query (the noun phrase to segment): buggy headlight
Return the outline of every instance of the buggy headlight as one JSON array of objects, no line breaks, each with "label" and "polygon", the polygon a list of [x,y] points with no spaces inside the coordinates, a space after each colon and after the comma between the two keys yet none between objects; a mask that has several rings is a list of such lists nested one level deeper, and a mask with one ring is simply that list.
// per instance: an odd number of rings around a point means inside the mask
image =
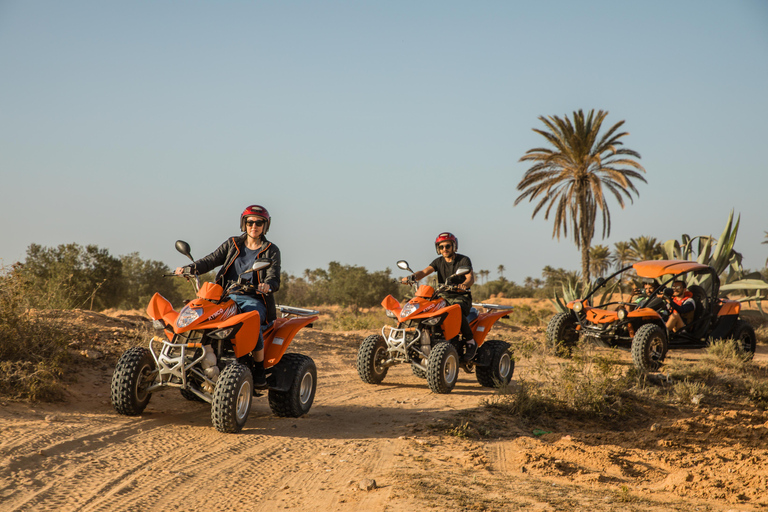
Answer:
[{"label": "buggy headlight", "polygon": [[574,303],[572,308],[573,310],[574,311],[578,313],[582,311],[584,306],[583,303],[584,302],[578,301]]},{"label": "buggy headlight", "polygon": [[189,325],[201,316],[202,312],[202,308],[190,308],[189,306],[185,306],[181,311],[177,320],[176,324],[178,328],[183,328]]}]

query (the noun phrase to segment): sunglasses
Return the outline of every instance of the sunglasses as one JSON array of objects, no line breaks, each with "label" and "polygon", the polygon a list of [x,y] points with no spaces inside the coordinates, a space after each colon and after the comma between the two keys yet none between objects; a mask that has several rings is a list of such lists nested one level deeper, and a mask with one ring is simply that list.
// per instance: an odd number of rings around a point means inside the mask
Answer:
[{"label": "sunglasses", "polygon": [[452,244],[443,244],[438,246],[439,250],[446,250],[452,248]]},{"label": "sunglasses", "polygon": [[251,227],[255,225],[257,227],[261,227],[265,224],[265,220],[247,220],[246,222],[246,226]]}]

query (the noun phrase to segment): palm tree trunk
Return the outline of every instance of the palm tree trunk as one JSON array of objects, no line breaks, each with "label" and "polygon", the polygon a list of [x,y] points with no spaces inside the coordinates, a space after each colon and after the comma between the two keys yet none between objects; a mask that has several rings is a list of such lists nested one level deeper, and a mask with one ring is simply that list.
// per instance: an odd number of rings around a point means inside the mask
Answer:
[{"label": "palm tree trunk", "polygon": [[589,235],[591,231],[591,227],[589,223],[587,208],[586,193],[583,183],[577,182],[576,187],[576,192],[579,209],[579,227],[578,232],[573,235],[580,237],[580,244],[582,260],[582,280],[584,284],[584,289],[587,289],[591,280],[590,271],[590,262],[589,251],[591,242],[591,238]]}]

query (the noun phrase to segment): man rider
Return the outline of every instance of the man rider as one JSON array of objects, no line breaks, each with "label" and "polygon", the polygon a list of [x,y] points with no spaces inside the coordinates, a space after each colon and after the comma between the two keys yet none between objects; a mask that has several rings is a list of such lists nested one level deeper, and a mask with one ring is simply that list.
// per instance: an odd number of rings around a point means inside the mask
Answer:
[{"label": "man rider", "polygon": [[458,240],[451,232],[443,232],[438,235],[435,241],[435,249],[439,257],[434,260],[423,270],[414,272],[413,276],[402,278],[402,283],[406,285],[409,279],[417,281],[437,271],[438,283],[445,284],[450,276],[456,273],[459,268],[469,268],[469,272],[461,277],[462,281],[456,285],[460,291],[446,291],[439,295],[450,304],[460,304],[462,315],[461,331],[462,340],[465,344],[464,360],[469,362],[475,355],[477,347],[467,317],[470,312],[472,301],[470,287],[475,281],[471,261],[467,256],[457,253],[458,247]]},{"label": "man rider", "polygon": [[[237,237],[230,237],[220,247],[210,254],[185,267],[176,268],[175,273],[180,274],[186,272],[201,275],[221,265],[214,281],[226,289],[230,282],[238,280],[240,274],[252,267],[255,260],[259,258],[269,258],[273,263],[269,268],[249,274],[245,279],[253,285],[253,289],[242,289],[228,295],[237,304],[241,312],[258,311],[263,325],[276,320],[276,306],[273,293],[279,290],[281,258],[280,251],[276,245],[265,238],[271,223],[271,218],[266,208],[259,205],[251,205],[244,210],[240,217],[240,229],[245,233]],[[251,354],[255,363],[253,373],[254,387],[262,389],[267,387],[264,366],[264,350],[263,337],[260,330],[257,345]]]},{"label": "man rider", "polygon": [[670,312],[669,317],[666,322],[666,326],[669,331],[676,332],[687,324],[693,320],[693,316],[695,312],[695,302],[693,299],[693,294],[687,290],[686,285],[682,278],[676,278],[672,286],[673,294],[671,298],[664,294],[664,299],[667,303]]}]

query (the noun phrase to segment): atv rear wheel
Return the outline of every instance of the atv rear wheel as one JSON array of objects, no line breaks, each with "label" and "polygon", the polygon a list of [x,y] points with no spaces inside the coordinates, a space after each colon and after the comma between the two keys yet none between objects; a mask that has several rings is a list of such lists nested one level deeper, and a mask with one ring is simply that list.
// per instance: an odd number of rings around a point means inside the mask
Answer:
[{"label": "atv rear wheel", "polygon": [[451,392],[455,385],[458,379],[459,367],[459,357],[456,349],[450,342],[439,342],[431,351],[427,363],[427,381],[432,392],[440,394],[446,394]]},{"label": "atv rear wheel", "polygon": [[756,336],[753,327],[744,320],[738,319],[735,324],[732,333],[732,337],[736,341],[743,352],[753,358],[756,348]]},{"label": "atv rear wheel", "polygon": [[550,320],[547,326],[546,333],[546,344],[550,349],[557,350],[561,345],[567,349],[571,348],[577,344],[579,337],[578,333],[575,328],[575,321],[571,312],[556,313]]},{"label": "atv rear wheel", "polygon": [[648,372],[657,371],[661,365],[666,355],[668,348],[667,336],[664,330],[659,326],[655,324],[644,324],[636,333],[632,341],[631,350],[632,359],[635,366],[638,370],[645,373]]},{"label": "atv rear wheel", "polygon": [[382,382],[388,371],[388,367],[382,366],[382,363],[387,360],[388,356],[387,346],[382,336],[378,335],[372,335],[365,338],[359,349],[357,357],[357,370],[360,377],[364,382],[371,384],[378,384]]},{"label": "atv rear wheel", "polygon": [[[512,377],[514,370],[514,361],[511,356],[509,350],[510,345],[504,341],[496,340],[487,340],[479,349],[480,353],[476,359],[482,361],[491,360],[490,366],[476,366],[476,377],[479,384],[484,387],[497,387],[509,383]],[[483,352],[490,352],[490,357],[486,356]]]},{"label": "atv rear wheel", "polygon": [[236,433],[241,431],[247,420],[251,407],[253,391],[253,379],[250,369],[245,365],[234,361],[223,370],[216,384],[211,405],[211,415],[213,426],[219,431],[225,433]]},{"label": "atv rear wheel", "polygon": [[308,356],[292,353],[288,353],[283,355],[278,365],[283,365],[289,368],[288,373],[292,375],[291,384],[288,391],[278,391],[271,388],[268,393],[268,399],[271,410],[276,416],[285,417],[299,417],[309,412],[315,396],[317,383],[317,371],[314,361]]},{"label": "atv rear wheel", "polygon": [[124,353],[118,361],[113,374],[111,384],[111,401],[116,411],[120,414],[134,416],[141,414],[147,405],[152,395],[145,390],[155,381],[155,362],[149,351],[142,347],[133,347]]}]

